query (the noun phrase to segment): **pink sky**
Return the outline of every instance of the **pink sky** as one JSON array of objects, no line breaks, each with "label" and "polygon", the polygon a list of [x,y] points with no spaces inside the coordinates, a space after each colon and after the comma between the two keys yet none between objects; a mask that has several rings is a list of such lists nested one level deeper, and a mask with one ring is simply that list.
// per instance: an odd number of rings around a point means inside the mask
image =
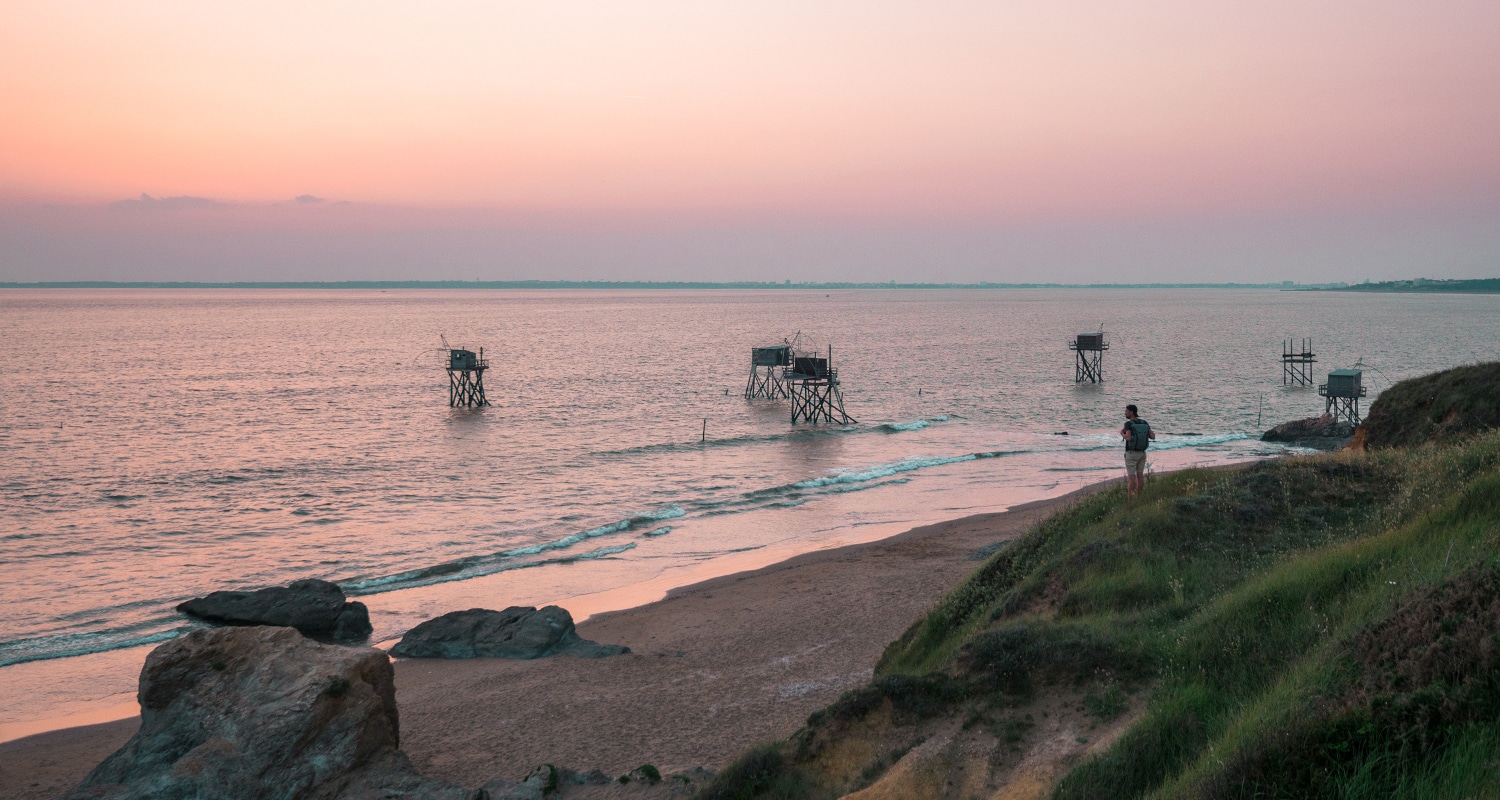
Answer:
[{"label": "pink sky", "polygon": [[[373,227],[557,230],[575,215],[597,230],[708,228],[758,219],[771,226],[869,226],[986,231],[1139,221],[1148,227],[1207,215],[1237,231],[1264,219],[1421,218],[1426,239],[1463,227],[1469,272],[1493,261],[1492,239],[1470,224],[1500,207],[1500,2],[936,2],[556,2],[94,2],[10,0],[0,10],[0,196],[10,215],[1,226],[103,234],[136,224],[104,216],[39,223],[36,204],[98,205],[141,194],[205,196],[232,205],[285,203],[301,193],[355,203]],[[271,211],[226,222],[227,211],[201,229],[321,225]],[[36,271],[0,263],[0,280]],[[459,209],[447,224],[421,209]]]}]

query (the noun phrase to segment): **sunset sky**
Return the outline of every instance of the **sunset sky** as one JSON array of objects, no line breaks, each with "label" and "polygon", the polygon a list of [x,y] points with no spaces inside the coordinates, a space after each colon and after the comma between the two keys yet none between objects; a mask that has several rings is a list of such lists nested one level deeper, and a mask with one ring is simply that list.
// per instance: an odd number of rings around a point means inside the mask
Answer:
[{"label": "sunset sky", "polygon": [[1476,2],[906,2],[264,2],[6,0],[0,17],[0,281],[522,278],[1023,281],[1344,280],[1500,276],[1500,2]]}]

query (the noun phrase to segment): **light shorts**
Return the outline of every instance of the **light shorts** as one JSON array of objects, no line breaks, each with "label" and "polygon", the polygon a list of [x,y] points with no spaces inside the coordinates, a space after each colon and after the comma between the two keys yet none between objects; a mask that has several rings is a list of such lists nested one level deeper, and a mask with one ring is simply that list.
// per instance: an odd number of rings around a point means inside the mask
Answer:
[{"label": "light shorts", "polygon": [[1141,451],[1127,450],[1125,453],[1125,460],[1127,475],[1133,475],[1143,477],[1145,472],[1147,461],[1146,462],[1147,451]]}]

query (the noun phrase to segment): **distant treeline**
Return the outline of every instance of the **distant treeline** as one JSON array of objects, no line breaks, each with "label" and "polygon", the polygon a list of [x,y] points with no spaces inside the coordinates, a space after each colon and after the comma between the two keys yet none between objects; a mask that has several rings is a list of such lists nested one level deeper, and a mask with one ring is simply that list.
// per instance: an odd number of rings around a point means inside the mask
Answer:
[{"label": "distant treeline", "polygon": [[1357,284],[1339,287],[1328,287],[1328,290],[1339,291],[1374,292],[1403,292],[1448,293],[1500,293],[1500,278],[1460,280],[1432,280],[1421,278],[1413,280],[1392,281]]},{"label": "distant treeline", "polygon": [[1334,288],[1335,284],[1249,283],[1157,283],[1137,284],[1115,283],[1075,284],[1051,283],[969,283],[775,282],[607,281],[530,280],[510,281],[414,281],[286,281],[250,282],[57,281],[47,282],[0,282],[0,288],[173,288],[196,289],[238,288],[251,289],[646,289],[734,289],[838,290],[861,289],[1166,289],[1294,289]]}]

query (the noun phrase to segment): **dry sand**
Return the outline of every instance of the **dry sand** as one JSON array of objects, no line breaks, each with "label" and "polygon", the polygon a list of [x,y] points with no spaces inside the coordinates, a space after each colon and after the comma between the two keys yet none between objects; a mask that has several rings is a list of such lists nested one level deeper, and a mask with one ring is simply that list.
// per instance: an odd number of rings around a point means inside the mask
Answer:
[{"label": "dry sand", "polygon": [[[922,527],[882,541],[807,554],[762,569],[718,578],[672,592],[666,599],[638,608],[595,616],[578,627],[585,639],[629,645],[633,654],[596,660],[562,657],[537,660],[403,660],[395,663],[402,746],[422,773],[473,788],[495,776],[517,781],[541,763],[618,775],[646,762],[666,773],[701,766],[716,771],[749,745],[792,734],[811,713],[867,680],[883,649],[975,567],[995,544],[1015,538],[1047,515],[1098,485],[1064,497]],[[42,734],[0,745],[0,799],[57,797],[134,734],[139,718]]]}]

